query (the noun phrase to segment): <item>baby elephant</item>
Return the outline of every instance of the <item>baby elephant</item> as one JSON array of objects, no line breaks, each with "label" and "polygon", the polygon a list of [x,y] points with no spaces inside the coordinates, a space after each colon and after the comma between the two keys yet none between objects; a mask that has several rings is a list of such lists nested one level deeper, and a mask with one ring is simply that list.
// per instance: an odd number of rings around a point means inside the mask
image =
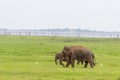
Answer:
[{"label": "baby elephant", "polygon": [[61,62],[63,61],[67,62],[67,60],[66,60],[61,52],[60,52],[56,54],[55,57],[55,61],[56,65],[58,65],[57,62],[58,58],[59,60],[60,66],[61,64],[64,68],[66,66]]},{"label": "baby elephant", "polygon": [[[58,65],[57,62],[58,58],[59,60],[59,64],[63,66],[64,67],[66,66],[61,62],[64,61],[66,62],[70,59],[68,58],[63,56],[62,52],[60,52],[56,54],[55,57],[55,61],[56,65]],[[83,66],[83,61],[79,59],[75,59],[77,60],[77,65],[78,63],[79,65],[80,61]]]}]

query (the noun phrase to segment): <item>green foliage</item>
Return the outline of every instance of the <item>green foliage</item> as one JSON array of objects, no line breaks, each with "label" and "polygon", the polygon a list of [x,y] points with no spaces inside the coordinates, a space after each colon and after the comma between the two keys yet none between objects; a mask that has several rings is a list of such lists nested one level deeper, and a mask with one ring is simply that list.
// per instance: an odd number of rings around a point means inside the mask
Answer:
[{"label": "green foliage", "polygon": [[[86,38],[63,37],[45,37],[21,36],[0,36],[0,80],[120,80],[120,63],[119,65],[120,59],[120,39],[110,39]],[[71,66],[67,67],[69,68],[63,68],[62,66],[54,64],[54,56],[56,53],[61,51],[64,46],[69,46],[71,45],[80,45],[85,46],[91,49],[94,53],[96,58],[97,64],[92,70],[89,65],[87,69],[83,68],[83,65],[75,65],[75,68],[71,68]]]}]

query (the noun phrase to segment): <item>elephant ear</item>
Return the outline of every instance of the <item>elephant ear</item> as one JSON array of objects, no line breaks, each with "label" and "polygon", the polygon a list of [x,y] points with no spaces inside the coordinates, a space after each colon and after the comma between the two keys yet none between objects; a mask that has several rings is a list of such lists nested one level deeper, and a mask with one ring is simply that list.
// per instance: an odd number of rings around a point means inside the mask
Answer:
[{"label": "elephant ear", "polygon": [[65,46],[64,49],[65,50],[67,51],[71,49],[70,48],[69,46]]}]

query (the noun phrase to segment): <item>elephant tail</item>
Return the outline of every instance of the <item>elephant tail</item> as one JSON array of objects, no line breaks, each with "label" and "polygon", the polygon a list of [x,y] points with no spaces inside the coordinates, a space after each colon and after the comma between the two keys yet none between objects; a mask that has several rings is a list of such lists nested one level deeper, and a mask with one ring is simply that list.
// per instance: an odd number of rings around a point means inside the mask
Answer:
[{"label": "elephant tail", "polygon": [[94,65],[98,64],[97,63],[94,55],[92,55],[94,61],[93,64]]},{"label": "elephant tail", "polygon": [[92,64],[96,65],[97,63],[95,57],[94,58],[94,63]]}]

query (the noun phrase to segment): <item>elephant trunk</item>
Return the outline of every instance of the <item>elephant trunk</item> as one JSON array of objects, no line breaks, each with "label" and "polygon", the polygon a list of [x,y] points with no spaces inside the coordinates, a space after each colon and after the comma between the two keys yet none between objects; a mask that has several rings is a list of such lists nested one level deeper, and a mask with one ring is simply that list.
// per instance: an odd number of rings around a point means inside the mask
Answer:
[{"label": "elephant trunk", "polygon": [[58,59],[59,58],[55,57],[55,61],[56,65],[58,65],[57,61]]}]

